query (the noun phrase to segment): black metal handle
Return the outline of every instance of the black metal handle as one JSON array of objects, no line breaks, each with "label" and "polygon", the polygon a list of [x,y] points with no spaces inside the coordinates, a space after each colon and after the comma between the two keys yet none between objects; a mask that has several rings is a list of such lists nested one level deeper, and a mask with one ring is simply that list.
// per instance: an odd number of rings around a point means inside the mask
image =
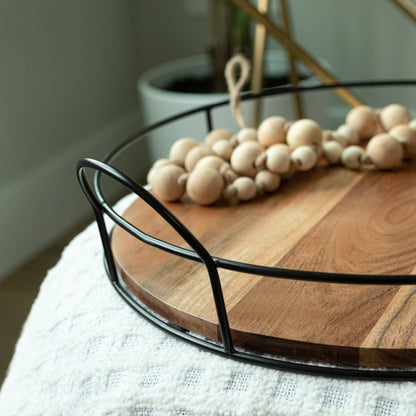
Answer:
[{"label": "black metal handle", "polygon": [[[209,277],[217,313],[222,341],[226,352],[234,351],[221,284],[218,273],[217,267],[212,257],[200,242],[184,225],[179,219],[170,212],[167,208],[142,186],[137,183],[117,169],[102,162],[92,159],[86,158],[79,161],[77,165],[77,174],[79,182],[84,193],[91,205],[95,214],[104,250],[106,265],[113,281],[117,280],[118,276],[104,219],[104,213],[110,216],[112,220],[130,234],[146,243],[174,254],[180,254],[193,260],[202,262],[206,267]],[[131,224],[113,210],[102,197],[98,197],[89,184],[86,173],[87,167],[106,175],[125,186],[139,197],[158,213],[190,246],[194,252],[170,244],[150,236]]]}]

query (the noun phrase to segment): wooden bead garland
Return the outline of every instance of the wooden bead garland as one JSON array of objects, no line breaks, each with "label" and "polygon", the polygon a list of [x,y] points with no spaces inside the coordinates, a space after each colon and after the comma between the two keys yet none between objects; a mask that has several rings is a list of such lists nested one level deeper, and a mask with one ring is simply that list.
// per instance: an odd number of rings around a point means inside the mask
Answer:
[{"label": "wooden bead garland", "polygon": [[416,119],[412,120],[406,108],[398,104],[392,104],[378,110],[362,105],[355,107],[348,114],[344,123],[334,131],[324,130],[313,120],[303,119],[291,122],[280,116],[266,118],[257,129],[244,127],[235,134],[225,129],[216,129],[209,133],[202,143],[192,138],[186,137],[177,140],[172,146],[169,153],[169,159],[161,159],[155,162],[149,172],[147,178],[156,196],[165,201],[189,200],[199,205],[232,204],[249,201],[263,194],[274,192],[280,187],[282,180],[292,177],[297,172],[307,171],[319,166],[329,166],[340,165],[353,170],[370,169],[387,170],[400,168],[406,162],[416,158]]}]

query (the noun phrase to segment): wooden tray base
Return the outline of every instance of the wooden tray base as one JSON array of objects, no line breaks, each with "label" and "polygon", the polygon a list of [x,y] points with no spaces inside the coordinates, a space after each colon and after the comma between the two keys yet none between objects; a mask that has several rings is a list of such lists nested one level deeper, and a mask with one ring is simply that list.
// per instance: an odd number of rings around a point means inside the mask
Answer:
[{"label": "wooden tray base", "polygon": [[[412,167],[392,172],[355,172],[340,168],[322,168],[299,174],[283,183],[279,192],[248,203],[233,207],[225,206],[204,207],[180,203],[166,203],[167,208],[199,239],[212,256],[258,265],[327,272],[383,274],[414,274],[416,261],[416,170]],[[256,352],[273,354],[291,359],[308,360],[345,366],[407,368],[416,366],[416,286],[397,286],[353,285],[307,282],[256,276],[219,269],[233,340],[236,346]],[[168,320],[209,339],[219,340],[217,319],[207,273],[203,265],[171,255],[140,242],[116,225],[112,237],[112,249],[119,272],[128,287],[143,303]],[[188,247],[186,243],[141,200],[137,200],[128,208],[123,217],[146,233],[179,246]]]}]

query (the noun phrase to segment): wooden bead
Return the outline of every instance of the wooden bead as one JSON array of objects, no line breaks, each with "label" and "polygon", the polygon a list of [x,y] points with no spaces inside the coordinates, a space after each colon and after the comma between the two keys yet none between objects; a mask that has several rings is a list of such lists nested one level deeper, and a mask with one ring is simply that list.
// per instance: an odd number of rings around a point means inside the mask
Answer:
[{"label": "wooden bead", "polygon": [[352,145],[359,144],[360,140],[360,136],[357,130],[354,129],[354,128],[347,124],[343,124],[337,128],[336,133],[343,137],[346,141],[347,146],[348,145]]},{"label": "wooden bead", "polygon": [[287,132],[286,139],[288,145],[291,150],[295,149],[301,146],[312,146],[316,149],[318,149],[322,142],[322,131],[319,125],[315,121],[308,119],[301,119],[294,122],[290,127]]},{"label": "wooden bead", "polygon": [[157,169],[157,168],[152,167],[148,172],[146,178],[146,183],[149,184],[151,183],[154,175]]},{"label": "wooden bead", "polygon": [[153,163],[152,168],[157,168],[167,164],[171,164],[173,163],[170,159],[162,158],[157,160]]},{"label": "wooden bead", "polygon": [[287,144],[283,143],[280,143],[273,145],[273,148],[277,149],[281,149],[281,150],[286,152],[289,156],[291,154],[291,150]]},{"label": "wooden bead", "polygon": [[223,165],[228,163],[225,160],[220,157],[216,155],[208,155],[203,157],[196,163],[196,164],[194,168],[195,169],[208,167],[216,170],[219,171]]},{"label": "wooden bead", "polygon": [[212,147],[214,143],[218,141],[223,139],[227,140],[231,138],[233,135],[233,133],[226,129],[214,129],[205,137],[204,141],[208,146]]},{"label": "wooden bead", "polygon": [[260,193],[269,192],[274,192],[280,185],[281,179],[279,175],[274,173],[267,170],[261,170],[256,174],[255,178],[255,182],[258,189]]},{"label": "wooden bead", "polygon": [[257,141],[257,130],[253,128],[247,128],[242,128],[236,135],[238,143],[242,143],[246,141]]},{"label": "wooden bead", "polygon": [[298,171],[298,167],[297,167],[296,163],[295,163],[291,160],[290,168],[289,168],[288,172],[285,173],[278,176],[281,176],[281,179],[289,179],[293,177]]},{"label": "wooden bead", "polygon": [[227,184],[232,183],[238,176],[236,172],[234,172],[234,171],[228,163],[226,163],[221,167],[219,171],[222,176],[224,180]]},{"label": "wooden bead", "polygon": [[152,177],[157,169],[158,168],[165,165],[170,164],[174,164],[171,160],[164,158],[163,158],[155,161],[150,169],[147,174],[146,180],[148,184],[150,184],[152,179]]},{"label": "wooden bead", "polygon": [[402,145],[396,138],[386,133],[382,133],[371,138],[367,145],[366,152],[369,157],[376,168],[384,170],[385,169],[390,169],[397,168],[403,160],[404,152]]},{"label": "wooden bead", "polygon": [[338,142],[336,143],[340,144],[343,149],[347,147],[349,145],[348,141],[344,136],[340,134],[336,131],[332,133],[333,141]]},{"label": "wooden bead", "polygon": [[173,162],[182,166],[184,166],[186,154],[193,148],[201,144],[194,139],[187,137],[178,140],[171,146],[169,154],[169,159]]},{"label": "wooden bead", "polygon": [[252,178],[246,177],[239,177],[232,183],[232,187],[235,187],[236,193],[237,198],[241,201],[247,201],[253,199],[256,195],[257,191],[257,187],[255,182]]},{"label": "wooden bead", "polygon": [[235,148],[231,156],[230,161],[231,166],[235,172],[241,175],[245,176],[254,177],[258,170],[254,164],[257,157],[263,152],[263,148],[261,147],[259,143],[252,141],[248,141],[242,143]]},{"label": "wooden bead", "polygon": [[199,145],[191,149],[187,154],[185,158],[185,169],[189,172],[193,170],[197,162],[205,156],[212,155],[215,153],[212,150],[208,145],[204,144],[199,144]]},{"label": "wooden bead", "polygon": [[237,191],[235,190],[237,189],[232,187],[232,183],[231,185],[226,186],[223,192],[222,197],[221,199],[228,205],[233,205],[231,206],[239,205],[240,202],[236,195]]},{"label": "wooden bead", "polygon": [[401,124],[406,124],[410,122],[411,118],[409,113],[405,107],[399,104],[390,104],[382,109],[379,114],[381,125],[382,123],[383,129],[387,131],[391,130],[394,126]]},{"label": "wooden bead", "polygon": [[225,160],[229,161],[234,148],[230,142],[231,141],[224,139],[222,139],[215,142],[212,147],[213,152]]},{"label": "wooden bead", "polygon": [[341,157],[341,161],[344,166],[349,169],[361,169],[363,162],[364,154],[364,150],[361,146],[353,145],[345,148],[342,152]]},{"label": "wooden bead", "polygon": [[332,140],[334,141],[328,141],[323,144],[322,148],[322,152],[323,156],[331,165],[335,165],[339,163],[341,159],[341,155],[343,151],[343,148],[341,144],[336,141]]},{"label": "wooden bead", "polygon": [[290,155],[285,148],[277,144],[270,147],[266,150],[266,168],[272,172],[279,174],[283,174],[289,171],[291,160]]},{"label": "wooden bead", "polygon": [[286,126],[287,120],[283,117],[278,116],[274,116],[265,119],[259,126],[257,134],[258,138],[258,142],[263,146],[268,147],[274,144],[279,143],[284,143],[286,139]]},{"label": "wooden bead", "polygon": [[150,184],[152,189],[159,198],[165,201],[174,201],[178,200],[183,196],[185,189],[185,181],[181,179],[186,172],[183,168],[173,164],[169,164],[156,168],[150,178]]},{"label": "wooden bead", "polygon": [[367,139],[376,134],[381,132],[381,128],[378,116],[376,112],[370,107],[365,105],[359,105],[350,110],[346,118],[346,124],[350,126],[353,129],[358,132],[360,139]]},{"label": "wooden bead", "polygon": [[224,182],[220,173],[216,170],[212,168],[207,167],[205,168],[199,168],[194,170],[190,173],[186,183],[186,191],[190,199],[199,205],[210,205],[218,201],[222,193],[224,186]]},{"label": "wooden bead", "polygon": [[266,168],[266,164],[267,156],[266,152],[264,151],[257,157],[254,163],[254,165],[257,170],[261,170]]},{"label": "wooden bead", "polygon": [[208,155],[199,160],[195,166],[194,170],[201,168],[211,168],[217,171],[222,175],[224,180],[228,183],[233,182],[237,178],[237,174],[232,170],[228,162],[227,162],[220,157],[216,155]]},{"label": "wooden bead", "polygon": [[333,139],[333,134],[334,132],[330,130],[326,129],[325,129],[323,130],[322,131],[322,143],[324,143],[328,141],[332,141]]},{"label": "wooden bead", "polygon": [[292,151],[291,159],[296,167],[301,171],[306,171],[312,169],[315,165],[317,161],[317,154],[311,146],[301,146]]},{"label": "wooden bead", "polygon": [[334,141],[338,143],[344,148],[348,145],[348,143],[347,139],[336,131],[325,130],[324,129],[322,133],[323,135],[323,139],[322,143],[325,143],[329,141]]},{"label": "wooden bead", "polygon": [[389,132],[392,136],[396,138],[402,144],[404,151],[404,159],[414,159],[416,156],[416,130],[412,129],[408,124],[401,124],[392,128]]}]

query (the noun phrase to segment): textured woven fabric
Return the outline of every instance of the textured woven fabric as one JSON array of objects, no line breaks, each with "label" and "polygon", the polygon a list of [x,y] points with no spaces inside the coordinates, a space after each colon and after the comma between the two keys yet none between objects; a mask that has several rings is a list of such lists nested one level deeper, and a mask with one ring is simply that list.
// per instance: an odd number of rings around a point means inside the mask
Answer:
[{"label": "textured woven fabric", "polygon": [[[416,414],[416,383],[373,382],[353,381],[307,376],[253,366],[231,360],[208,353],[166,334],[137,315],[116,293],[108,281],[103,265],[102,249],[96,226],[92,224],[69,244],[58,263],[47,275],[22,332],[6,379],[0,393],[0,415],[39,416],[75,415],[136,416],[176,415],[188,416],[211,415],[236,416],[245,415],[324,415],[399,416]],[[118,204],[119,211],[131,203],[132,197],[127,197]]]}]

